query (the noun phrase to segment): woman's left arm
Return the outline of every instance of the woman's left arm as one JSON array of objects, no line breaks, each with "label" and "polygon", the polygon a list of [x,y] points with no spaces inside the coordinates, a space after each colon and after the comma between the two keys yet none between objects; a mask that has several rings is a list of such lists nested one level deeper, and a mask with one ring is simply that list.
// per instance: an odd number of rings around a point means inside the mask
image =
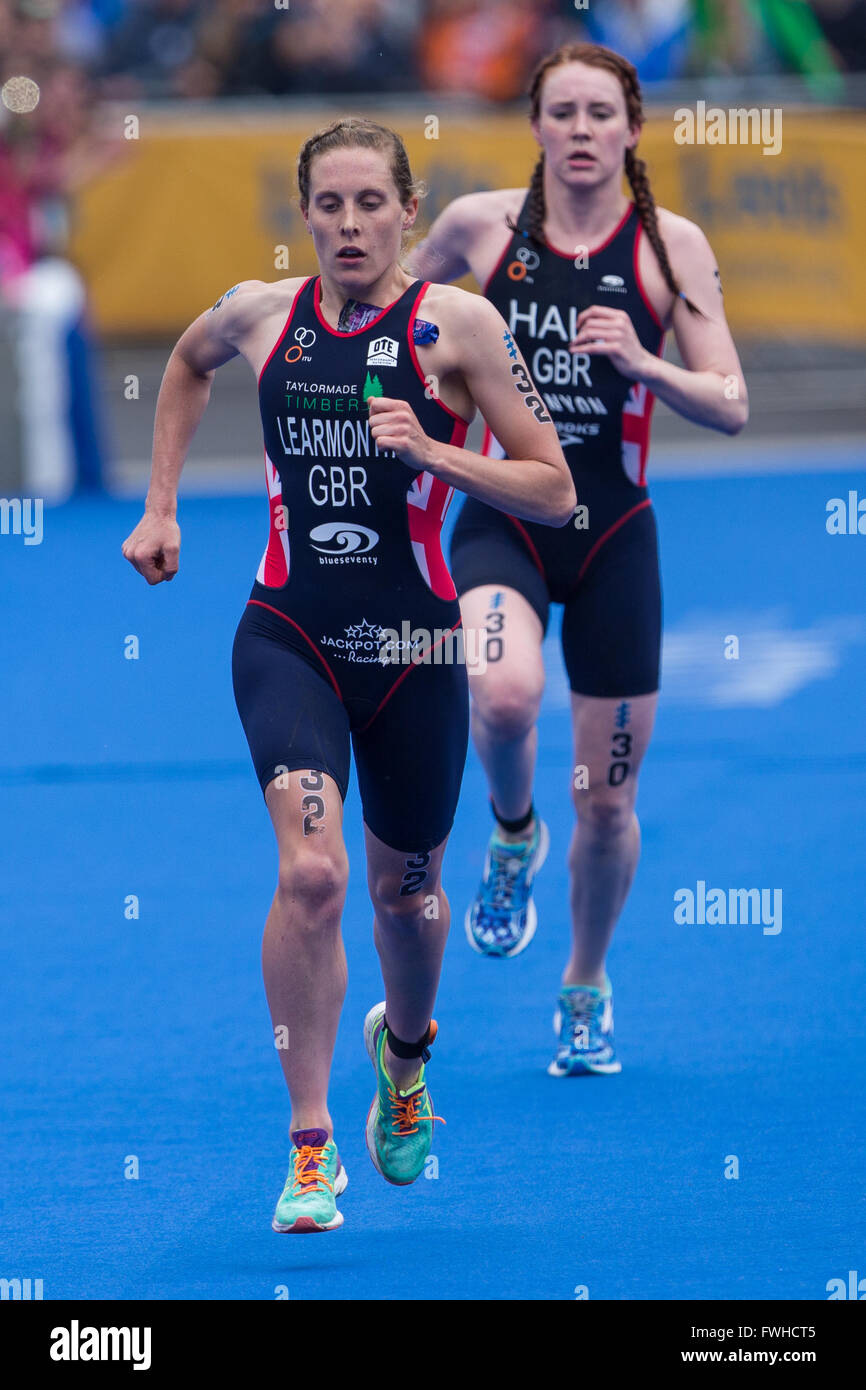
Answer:
[{"label": "woman's left arm", "polygon": [[725,318],[719,274],[713,253],[703,233],[695,224],[679,218],[675,237],[665,234],[672,267],[683,292],[703,313],[693,315],[681,297],[675,301],[671,324],[684,365],[680,367],[648,352],[640,343],[627,312],[592,305],[577,317],[578,332],[570,350],[609,356],[616,369],[630,380],[639,381],[686,420],[733,435],[739,432],[749,419],[748,395],[739,358]]}]

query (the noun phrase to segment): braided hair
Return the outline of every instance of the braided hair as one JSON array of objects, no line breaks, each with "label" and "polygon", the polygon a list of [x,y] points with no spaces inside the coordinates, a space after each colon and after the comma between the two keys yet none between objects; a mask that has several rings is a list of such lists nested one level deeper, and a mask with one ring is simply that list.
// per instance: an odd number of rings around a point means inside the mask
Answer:
[{"label": "braided hair", "polygon": [[[582,42],[572,42],[563,45],[540,62],[532,75],[529,93],[532,121],[538,121],[543,83],[549,71],[556,67],[574,62],[605,69],[617,77],[623,90],[630,127],[641,127],[644,121],[641,93],[636,69],[629,61],[614,51],[601,45]],[[703,316],[701,310],[682,292],[671,267],[666,247],[658,226],[657,213],[645,162],[630,149],[625,151],[624,170],[632,191],[637,212],[667,285],[675,297],[682,299],[693,314]],[[545,155],[541,152],[531,177],[526,208],[526,231],[530,239],[543,245],[546,208],[544,189]],[[512,231],[520,230],[512,217],[506,221]]]}]

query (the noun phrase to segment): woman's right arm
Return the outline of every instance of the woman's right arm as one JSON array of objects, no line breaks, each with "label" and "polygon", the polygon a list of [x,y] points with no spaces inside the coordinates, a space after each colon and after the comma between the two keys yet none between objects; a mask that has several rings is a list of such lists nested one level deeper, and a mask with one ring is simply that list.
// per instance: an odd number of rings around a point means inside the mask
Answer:
[{"label": "woman's right arm", "polygon": [[174,578],[179,566],[180,531],[176,521],[178,483],[189,447],[208,403],[215,369],[238,354],[237,342],[249,323],[261,281],[247,281],[233,287],[188,327],[172,351],[165,369],[157,401],[154,428],[151,478],[142,519],[123,544],[122,553],[151,585]]}]

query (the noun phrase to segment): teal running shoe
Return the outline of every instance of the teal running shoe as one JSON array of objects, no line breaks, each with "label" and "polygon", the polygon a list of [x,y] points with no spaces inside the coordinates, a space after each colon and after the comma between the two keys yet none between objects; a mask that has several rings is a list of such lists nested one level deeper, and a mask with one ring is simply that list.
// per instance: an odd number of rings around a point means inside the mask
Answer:
[{"label": "teal running shoe", "polygon": [[470,945],[476,952],[490,957],[511,958],[526,949],[535,934],[537,923],[537,911],[531,895],[534,877],[545,861],[549,848],[549,833],[545,823],[537,819],[531,840],[519,843],[501,841],[495,829],[489,842],[480,890],[465,915],[465,930]]},{"label": "teal running shoe", "polygon": [[336,1197],[344,1191],[348,1181],[335,1144],[323,1129],[293,1131],[289,1174],[272,1221],[272,1227],[275,1232],[297,1234],[322,1232],[337,1229],[343,1224],[343,1215],[336,1207]]},{"label": "teal running shoe", "polygon": [[604,989],[587,986],[562,986],[559,998],[559,1006],[554,1017],[554,1028],[560,1037],[556,1056],[547,1069],[549,1075],[556,1077],[592,1074],[615,1074],[621,1072],[621,1064],[615,1055],[613,1029],[613,1003],[611,986],[608,980]]},{"label": "teal running shoe", "polygon": [[[384,1055],[386,1032],[384,1025],[385,1002],[373,1007],[366,1016],[364,1027],[365,1044],[377,1077],[377,1091],[368,1114],[366,1128],[366,1144],[374,1165],[386,1181],[395,1185],[408,1185],[414,1182],[422,1171],[431,1147],[434,1121],[442,1118],[434,1115],[431,1099],[424,1080],[425,1069],[422,1061],[419,1080],[406,1091],[396,1089],[385,1068]],[[435,1039],[437,1027],[434,1019],[430,1025],[429,1044]]]}]

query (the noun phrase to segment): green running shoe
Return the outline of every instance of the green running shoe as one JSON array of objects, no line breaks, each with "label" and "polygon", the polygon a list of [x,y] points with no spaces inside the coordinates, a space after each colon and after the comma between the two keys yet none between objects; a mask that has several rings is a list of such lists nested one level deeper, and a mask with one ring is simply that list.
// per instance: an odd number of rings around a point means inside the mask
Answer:
[{"label": "green running shoe", "polygon": [[[384,1055],[386,1032],[384,1026],[385,1002],[373,1007],[366,1017],[364,1027],[365,1044],[377,1076],[377,1091],[368,1114],[366,1128],[366,1144],[374,1165],[385,1180],[395,1185],[408,1185],[414,1182],[422,1171],[432,1143],[433,1122],[441,1118],[434,1115],[431,1099],[424,1080],[425,1069],[422,1061],[419,1080],[407,1091],[397,1091],[385,1068]],[[430,1023],[429,1042],[433,1043],[437,1030],[435,1020]]]},{"label": "green running shoe", "polygon": [[272,1227],[275,1232],[296,1234],[325,1232],[339,1228],[343,1222],[343,1215],[336,1207],[336,1197],[344,1191],[348,1181],[335,1144],[322,1129],[293,1131],[289,1174],[272,1221]]}]

